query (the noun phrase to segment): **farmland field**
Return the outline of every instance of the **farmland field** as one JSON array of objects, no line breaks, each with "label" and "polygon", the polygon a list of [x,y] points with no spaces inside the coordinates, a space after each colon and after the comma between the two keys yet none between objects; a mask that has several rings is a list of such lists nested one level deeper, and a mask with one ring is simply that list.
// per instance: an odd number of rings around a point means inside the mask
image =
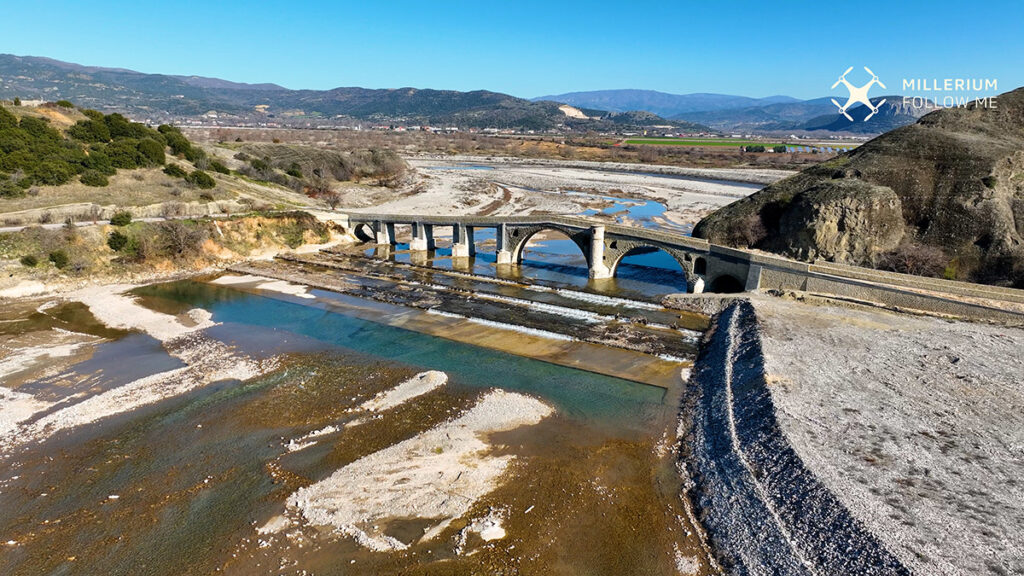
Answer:
[{"label": "farmland field", "polygon": [[700,138],[694,139],[672,138],[642,138],[634,139],[625,139],[625,145],[659,145],[682,146],[713,146],[720,147],[763,146],[769,148],[776,145],[781,145],[781,143],[776,142],[736,139],[706,139]]}]

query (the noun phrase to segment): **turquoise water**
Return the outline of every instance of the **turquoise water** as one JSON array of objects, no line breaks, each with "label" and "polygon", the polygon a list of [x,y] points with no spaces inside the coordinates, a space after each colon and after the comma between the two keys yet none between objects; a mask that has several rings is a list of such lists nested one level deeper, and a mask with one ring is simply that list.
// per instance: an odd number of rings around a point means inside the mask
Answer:
[{"label": "turquoise water", "polygon": [[682,225],[676,224],[664,218],[667,208],[665,204],[654,200],[625,199],[612,196],[604,196],[582,192],[569,191],[565,194],[582,196],[604,200],[613,203],[608,207],[600,210],[594,209],[587,209],[579,214],[585,216],[591,216],[602,214],[614,217],[618,224],[628,224],[627,220],[639,223],[641,227],[651,229],[687,235],[692,234],[692,225]]},{"label": "turquoise water", "polygon": [[650,420],[660,418],[664,413],[665,390],[616,378],[565,367],[370,321],[347,314],[343,306],[332,304],[333,293],[313,290],[318,300],[261,296],[229,288],[192,281],[182,281],[137,289],[135,293],[153,299],[164,300],[186,307],[202,307],[213,313],[213,320],[224,324],[210,330],[211,335],[257,355],[283,352],[289,349],[306,350],[312,341],[328,347],[355,352],[416,370],[441,370],[448,374],[452,385],[469,388],[500,388],[528,393],[543,398],[567,415],[633,429],[649,429]]}]

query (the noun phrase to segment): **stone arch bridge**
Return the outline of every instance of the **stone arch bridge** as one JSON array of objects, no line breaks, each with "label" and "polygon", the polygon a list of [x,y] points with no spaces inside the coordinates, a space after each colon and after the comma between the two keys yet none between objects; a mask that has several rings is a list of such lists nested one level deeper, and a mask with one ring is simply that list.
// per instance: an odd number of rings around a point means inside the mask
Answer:
[{"label": "stone arch bridge", "polygon": [[760,268],[752,263],[745,252],[713,245],[699,239],[655,230],[600,223],[584,218],[544,215],[532,216],[457,216],[392,215],[348,213],[347,218],[350,229],[361,239],[384,245],[396,244],[395,225],[407,225],[411,227],[412,238],[409,249],[414,252],[435,250],[435,229],[451,228],[452,258],[468,258],[475,255],[474,232],[481,229],[495,229],[497,264],[513,265],[521,263],[523,251],[531,237],[545,231],[560,232],[572,240],[584,255],[591,279],[613,278],[622,259],[629,254],[661,250],[672,256],[679,264],[686,279],[689,291],[737,292],[756,288]]}]

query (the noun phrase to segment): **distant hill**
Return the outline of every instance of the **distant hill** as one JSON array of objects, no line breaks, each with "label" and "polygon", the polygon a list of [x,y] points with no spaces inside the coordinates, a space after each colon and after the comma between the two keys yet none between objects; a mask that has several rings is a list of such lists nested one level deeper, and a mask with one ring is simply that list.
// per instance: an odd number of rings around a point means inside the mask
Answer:
[{"label": "distant hill", "polygon": [[831,114],[836,115],[836,107],[826,97],[811,100],[792,102],[783,102],[721,110],[691,112],[675,115],[673,118],[696,122],[707,125],[718,130],[746,132],[783,130],[792,129],[818,117]]},{"label": "distant hill", "polygon": [[998,96],[996,108],[941,109],[925,115],[914,124],[892,130],[847,153],[808,169],[716,211],[696,225],[693,234],[717,243],[776,252],[811,261],[820,258],[833,261],[1024,288],[1024,178],[1020,168],[1024,159],[1024,87]]},{"label": "distant hill", "polygon": [[844,132],[864,134],[878,134],[912,123],[935,107],[913,107],[903,106],[903,97],[898,95],[888,95],[870,99],[876,104],[884,99],[885,103],[880,111],[868,122],[862,122],[870,111],[861,104],[849,110],[853,122],[840,115],[829,96],[800,102],[789,102],[735,109],[680,114],[672,118],[703,124],[724,132],[758,132],[817,131]]},{"label": "distant hill", "polygon": [[665,117],[673,117],[684,113],[733,109],[788,102],[799,102],[798,99],[786,96],[774,96],[763,98],[753,98],[742,96],[702,93],[679,95],[649,90],[621,89],[581,92],[577,92],[533,98],[532,101],[557,101],[575,106],[613,111],[643,110]]},{"label": "distant hill", "polygon": [[936,109],[933,105],[918,107],[903,104],[903,98],[898,95],[889,95],[870,99],[872,104],[877,106],[880,102],[884,101],[879,110],[869,121],[863,121],[871,111],[862,104],[848,111],[853,121],[837,113],[837,109],[830,103],[832,110],[828,113],[813,118],[800,125],[799,129],[811,131],[820,130],[835,132],[847,132],[867,134],[883,133],[913,123],[926,114]]},{"label": "distant hill", "polygon": [[172,76],[175,78],[195,87],[204,88],[246,90],[287,90],[276,84],[268,83],[250,84],[233,82],[216,78],[203,77],[199,76]]},{"label": "distant hill", "polygon": [[610,129],[624,126],[671,125],[694,131],[705,128],[679,120],[672,121],[650,114],[619,115],[603,111],[587,114],[588,118],[572,118],[562,111],[559,103],[548,101],[534,102],[504,94],[482,90],[469,92],[409,88],[377,89],[346,87],[329,90],[291,90],[272,84],[242,84],[213,78],[148,74],[122,69],[83,66],[45,58],[0,55],[0,98],[35,98],[53,101],[64,98],[84,107],[125,113],[134,118],[155,123],[203,115],[212,111],[219,116],[255,122],[322,122],[326,119],[344,117],[384,124],[428,125],[546,130],[561,126],[586,130]]}]

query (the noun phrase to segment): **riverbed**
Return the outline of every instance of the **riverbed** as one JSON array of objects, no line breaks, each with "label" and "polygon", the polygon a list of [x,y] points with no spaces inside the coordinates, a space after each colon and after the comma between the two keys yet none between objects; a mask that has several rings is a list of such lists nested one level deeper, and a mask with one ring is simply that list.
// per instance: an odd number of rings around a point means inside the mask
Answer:
[{"label": "riverbed", "polygon": [[[61,573],[241,574],[264,573],[370,574],[383,572],[573,574],[705,574],[712,568],[674,469],[675,415],[702,320],[663,309],[650,298],[603,297],[555,280],[499,283],[479,289],[480,306],[467,305],[465,282],[487,284],[443,269],[427,282],[396,262],[381,270],[340,270],[296,262],[349,288],[341,292],[240,273],[133,288],[90,289],[59,302],[35,301],[5,312],[12,343],[3,349],[3,412],[9,425],[0,444],[5,467],[0,476],[0,572],[16,574]],[[57,357],[37,352],[59,334],[67,348]],[[378,282],[391,285],[391,298],[375,298]]]}]

